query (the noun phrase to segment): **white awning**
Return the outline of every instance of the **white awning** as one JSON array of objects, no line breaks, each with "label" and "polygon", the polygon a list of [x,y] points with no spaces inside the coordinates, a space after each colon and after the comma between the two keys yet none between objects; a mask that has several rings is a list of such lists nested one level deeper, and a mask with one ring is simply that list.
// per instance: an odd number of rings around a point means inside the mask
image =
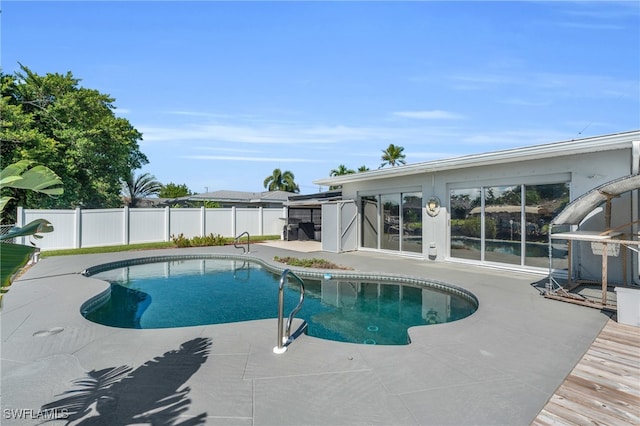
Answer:
[{"label": "white awning", "polygon": [[579,197],[565,207],[562,211],[551,223],[555,225],[577,225],[590,213],[596,208],[607,201],[607,199],[611,198],[632,190],[640,189],[640,175],[630,175],[606,183],[594,189]]}]

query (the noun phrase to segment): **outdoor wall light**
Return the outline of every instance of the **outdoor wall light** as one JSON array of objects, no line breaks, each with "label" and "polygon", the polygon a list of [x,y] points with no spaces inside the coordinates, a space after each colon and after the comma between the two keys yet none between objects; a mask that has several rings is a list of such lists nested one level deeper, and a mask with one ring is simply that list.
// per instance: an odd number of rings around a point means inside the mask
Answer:
[{"label": "outdoor wall light", "polygon": [[435,196],[431,196],[428,200],[426,204],[426,208],[428,216],[434,217],[438,215],[440,210],[440,206],[441,206],[439,198]]}]

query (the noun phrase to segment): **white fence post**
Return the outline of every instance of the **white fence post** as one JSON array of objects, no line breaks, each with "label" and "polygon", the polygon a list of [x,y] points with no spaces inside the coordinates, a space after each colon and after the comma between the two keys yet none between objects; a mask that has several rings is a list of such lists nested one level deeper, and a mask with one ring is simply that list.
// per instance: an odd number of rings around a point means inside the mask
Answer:
[{"label": "white fence post", "polygon": [[259,223],[258,222],[259,235],[264,235],[264,210],[262,206],[260,206],[259,209],[259,215],[258,219]]},{"label": "white fence post", "polygon": [[81,239],[82,226],[81,221],[82,223],[82,215],[81,208],[77,207],[75,210],[74,219],[74,248],[81,248],[81,243],[82,237]]},{"label": "white fence post", "polygon": [[124,206],[123,211],[123,244],[128,245],[130,240],[130,235],[129,214],[130,214],[128,206]]},{"label": "white fence post", "polygon": [[237,236],[236,229],[236,208],[237,207],[233,206],[231,208],[231,233],[233,237],[236,237]]},{"label": "white fence post", "polygon": [[[17,207],[16,220],[16,226],[22,228],[25,224],[25,217],[24,208],[22,207]],[[25,245],[25,237],[19,237],[18,243]]]},{"label": "white fence post", "polygon": [[205,236],[206,228],[206,209],[203,205],[201,208],[201,216],[200,218],[201,226],[200,230],[201,229],[200,233],[203,238]]},{"label": "white fence post", "polygon": [[165,221],[164,226],[165,224],[164,241],[167,241],[166,242],[170,241],[170,207],[166,205],[165,210]]},{"label": "white fence post", "polygon": [[287,207],[283,207],[282,210],[282,216],[284,219],[285,226],[284,226],[282,231],[281,232],[281,240],[285,240],[286,238],[286,233],[285,229],[287,229],[288,219],[288,209]]}]

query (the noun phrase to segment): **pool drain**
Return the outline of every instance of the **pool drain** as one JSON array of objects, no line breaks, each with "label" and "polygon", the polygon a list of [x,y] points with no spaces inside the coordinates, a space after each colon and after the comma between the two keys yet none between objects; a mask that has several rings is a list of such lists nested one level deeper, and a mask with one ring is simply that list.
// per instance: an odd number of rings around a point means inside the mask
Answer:
[{"label": "pool drain", "polygon": [[362,342],[365,344],[371,345],[375,345],[377,344],[375,340],[371,339],[366,339]]},{"label": "pool drain", "polygon": [[371,325],[367,327],[367,330],[371,332],[375,332],[379,331],[379,327],[374,325]]}]

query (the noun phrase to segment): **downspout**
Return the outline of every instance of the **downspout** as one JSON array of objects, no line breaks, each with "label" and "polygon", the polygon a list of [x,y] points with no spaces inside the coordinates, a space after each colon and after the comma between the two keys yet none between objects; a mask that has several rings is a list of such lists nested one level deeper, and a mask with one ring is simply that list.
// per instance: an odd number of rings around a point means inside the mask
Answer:
[{"label": "downspout", "polygon": [[[638,223],[634,221],[638,221],[638,190],[631,190],[631,217],[633,222],[632,229],[633,235],[638,235]],[[636,175],[640,173],[640,140],[632,141],[632,153],[631,174]],[[632,257],[632,275],[634,284],[640,285],[639,262],[640,253],[635,253]]]}]

